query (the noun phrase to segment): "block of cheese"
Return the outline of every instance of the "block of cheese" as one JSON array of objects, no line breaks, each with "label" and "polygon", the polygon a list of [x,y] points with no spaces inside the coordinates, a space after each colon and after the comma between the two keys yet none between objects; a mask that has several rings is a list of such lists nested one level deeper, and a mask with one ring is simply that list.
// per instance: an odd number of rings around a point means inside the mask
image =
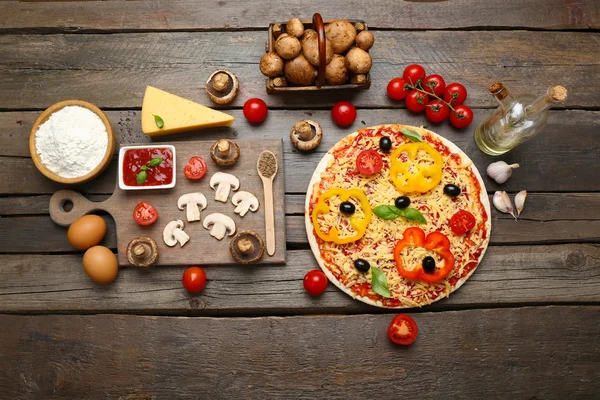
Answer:
[{"label": "block of cheese", "polygon": [[[235,119],[233,116],[212,109],[178,96],[172,94],[150,86],[147,86],[143,100],[141,122],[142,120],[142,131],[149,136],[156,136],[213,127],[230,126]],[[159,128],[155,120],[155,115],[160,117],[164,123],[163,127]]]}]

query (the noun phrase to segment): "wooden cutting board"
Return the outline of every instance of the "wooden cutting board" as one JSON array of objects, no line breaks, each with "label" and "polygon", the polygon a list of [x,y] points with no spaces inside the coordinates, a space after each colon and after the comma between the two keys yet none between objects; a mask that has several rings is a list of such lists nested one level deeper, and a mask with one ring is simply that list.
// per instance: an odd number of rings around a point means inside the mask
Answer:
[{"label": "wooden cutting board", "polygon": [[[103,202],[91,202],[77,192],[64,190],[55,193],[50,200],[50,215],[53,221],[62,226],[67,226],[83,215],[100,211],[105,211],[113,217],[117,231],[118,257],[119,265],[129,265],[126,253],[127,245],[131,240],[140,236],[150,236],[156,241],[159,251],[157,266],[177,265],[236,264],[229,251],[230,242],[233,237],[227,236],[219,242],[202,225],[202,221],[187,223],[185,211],[178,210],[177,201],[181,195],[192,192],[202,192],[208,200],[208,206],[201,212],[201,218],[215,212],[219,212],[229,216],[236,222],[236,232],[247,229],[255,230],[266,242],[263,184],[257,172],[257,162],[259,154],[265,150],[270,150],[276,155],[279,169],[273,183],[274,210],[276,250],[274,256],[269,256],[266,251],[258,264],[285,264],[286,249],[285,230],[283,145],[281,139],[236,140],[240,148],[240,158],[233,167],[218,167],[210,157],[210,148],[214,141],[176,142],[172,143],[176,149],[175,171],[176,175],[176,185],[173,189],[123,191],[120,187],[117,180],[113,196]],[[235,206],[231,203],[232,191],[226,204],[214,200],[215,192],[209,185],[210,178],[217,171],[231,173],[240,180],[240,190],[251,192],[259,199],[260,206],[257,212],[248,212],[243,218],[233,212]],[[185,222],[185,231],[190,237],[190,241],[181,248],[178,243],[175,247],[167,247],[162,238],[163,229],[170,221],[179,219]],[[147,201],[159,211],[159,219],[154,225],[147,227],[139,226],[132,217],[134,208],[141,201]],[[207,163],[208,171],[205,177],[198,181],[192,181],[184,176],[183,169],[189,159],[194,155],[201,156]],[[70,211],[65,210],[65,203],[73,203]]]}]

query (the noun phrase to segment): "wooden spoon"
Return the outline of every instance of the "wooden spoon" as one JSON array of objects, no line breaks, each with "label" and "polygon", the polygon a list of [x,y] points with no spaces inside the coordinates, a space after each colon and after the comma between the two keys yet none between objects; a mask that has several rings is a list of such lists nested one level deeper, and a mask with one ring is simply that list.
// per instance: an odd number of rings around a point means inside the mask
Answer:
[{"label": "wooden spoon", "polygon": [[272,184],[278,170],[277,158],[273,152],[269,151],[263,151],[259,156],[257,164],[257,171],[263,183],[264,190],[265,212],[266,238],[266,247],[268,256],[273,256],[275,252],[275,232],[274,221],[273,198],[273,188]]}]

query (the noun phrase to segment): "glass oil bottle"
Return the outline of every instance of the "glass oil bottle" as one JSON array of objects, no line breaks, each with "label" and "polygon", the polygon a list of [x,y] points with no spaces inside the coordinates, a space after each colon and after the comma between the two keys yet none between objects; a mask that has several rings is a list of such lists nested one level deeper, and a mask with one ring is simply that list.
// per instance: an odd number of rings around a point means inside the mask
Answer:
[{"label": "glass oil bottle", "polygon": [[485,153],[495,156],[503,154],[540,133],[547,121],[547,111],[552,107],[565,101],[567,96],[567,89],[562,86],[554,86],[549,89],[546,94],[538,98],[529,94],[518,95],[513,97],[507,90],[502,83],[496,81],[489,89],[491,93],[498,101],[500,105],[489,117],[478,125],[475,131],[475,140],[479,148]]}]

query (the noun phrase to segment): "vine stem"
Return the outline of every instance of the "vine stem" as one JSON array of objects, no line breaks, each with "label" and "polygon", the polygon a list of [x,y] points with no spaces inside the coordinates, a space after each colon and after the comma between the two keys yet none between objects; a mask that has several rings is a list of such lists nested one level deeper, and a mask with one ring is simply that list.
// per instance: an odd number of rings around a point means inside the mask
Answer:
[{"label": "vine stem", "polygon": [[[420,87],[413,85],[409,83],[405,83],[405,85],[414,90],[416,90],[428,96],[431,96],[444,103],[454,112],[456,111],[452,105],[441,98],[434,93],[425,91]],[[420,86],[420,80],[416,83]]]}]

